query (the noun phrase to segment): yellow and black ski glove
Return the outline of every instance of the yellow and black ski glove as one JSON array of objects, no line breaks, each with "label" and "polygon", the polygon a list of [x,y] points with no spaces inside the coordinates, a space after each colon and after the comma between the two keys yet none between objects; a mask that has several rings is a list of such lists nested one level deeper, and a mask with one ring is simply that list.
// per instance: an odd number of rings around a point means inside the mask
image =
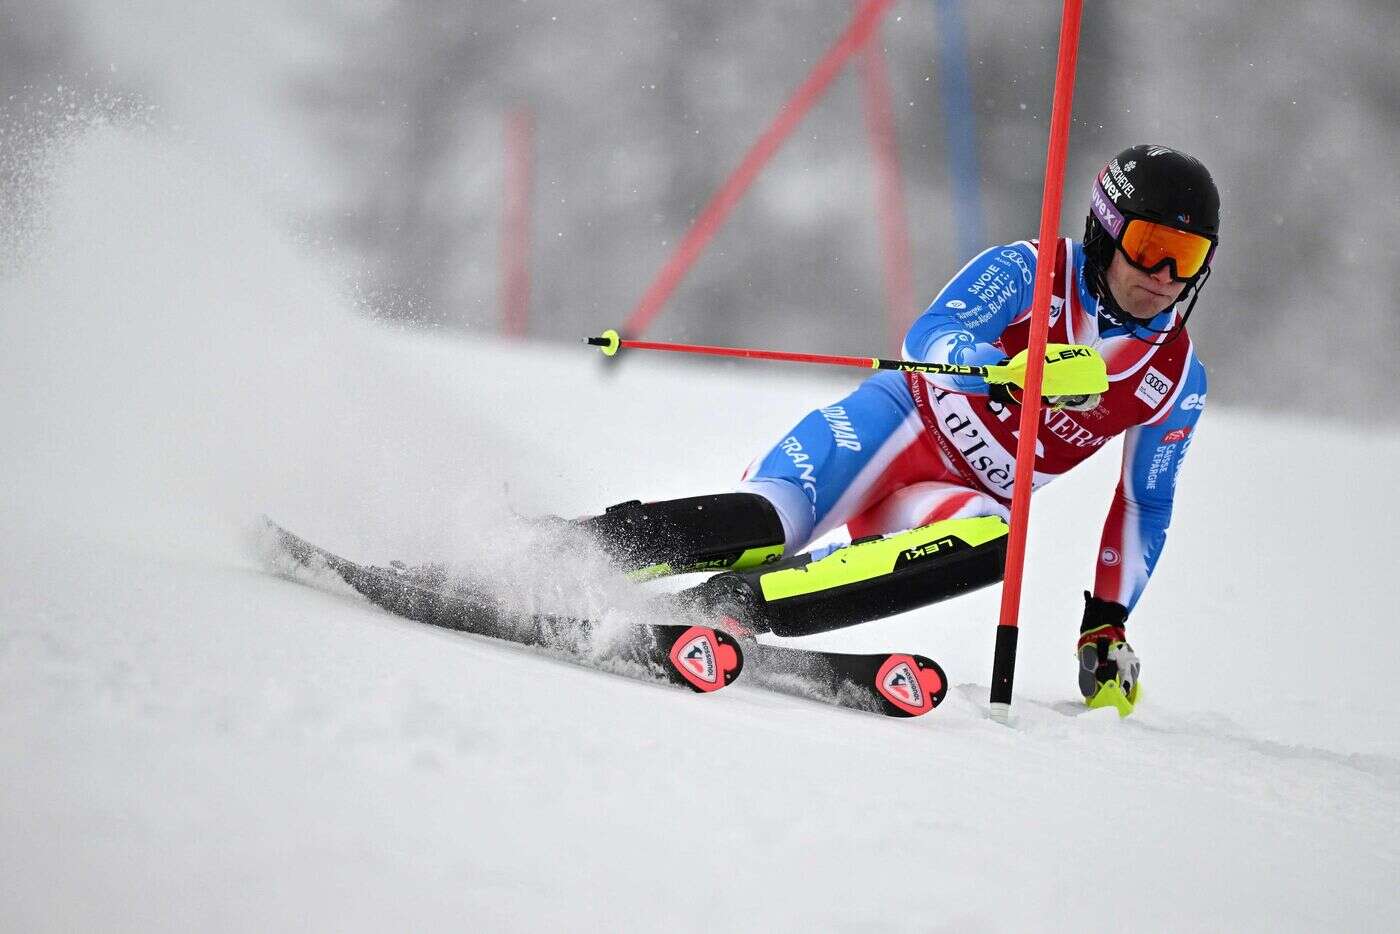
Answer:
[{"label": "yellow and black ski glove", "polygon": [[1112,706],[1124,717],[1131,713],[1139,697],[1139,681],[1140,661],[1126,639],[1125,628],[1128,610],[1120,604],[1098,599],[1086,591],[1084,595],[1086,603],[1077,649],[1079,664],[1079,687],[1087,705],[1092,708]]}]

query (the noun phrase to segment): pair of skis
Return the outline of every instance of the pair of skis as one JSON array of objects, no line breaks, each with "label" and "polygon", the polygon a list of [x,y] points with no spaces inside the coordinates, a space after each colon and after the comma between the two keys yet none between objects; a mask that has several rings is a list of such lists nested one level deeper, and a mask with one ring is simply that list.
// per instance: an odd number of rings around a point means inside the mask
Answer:
[{"label": "pair of skis", "polygon": [[[922,655],[903,653],[851,654],[775,646],[736,638],[725,626],[739,630],[731,620],[716,621],[716,626],[635,622],[609,632],[589,621],[546,614],[504,611],[490,595],[449,579],[441,570],[361,565],[319,547],[265,518],[270,544],[269,560],[275,569],[285,573],[302,568],[313,572],[330,571],[374,604],[394,614],[436,626],[538,647],[567,658],[636,677],[711,693],[732,684],[748,667],[748,678],[762,687],[842,706],[897,717],[917,717],[935,708],[947,694],[947,679],[938,663]],[[303,577],[288,573],[295,580],[305,582]]]}]

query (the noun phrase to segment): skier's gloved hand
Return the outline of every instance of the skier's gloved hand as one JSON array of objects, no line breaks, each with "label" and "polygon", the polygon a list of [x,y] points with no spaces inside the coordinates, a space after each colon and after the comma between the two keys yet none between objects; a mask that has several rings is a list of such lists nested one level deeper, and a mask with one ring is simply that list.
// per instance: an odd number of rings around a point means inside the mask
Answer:
[{"label": "skier's gloved hand", "polygon": [[1067,395],[1044,397],[1045,404],[1052,409],[1080,412],[1086,412],[1097,408],[1101,400],[1101,394],[1089,394],[1085,395]]},{"label": "skier's gloved hand", "polygon": [[[1057,410],[1067,410],[1079,412],[1086,412],[1097,408],[1101,400],[1101,394],[1072,395],[1042,396],[1042,402],[1045,407]],[[1014,405],[1019,406],[1024,395],[1021,387],[1011,383],[1000,383],[988,382],[988,398],[1004,406]],[[1002,366],[1009,364],[1013,358],[1005,357],[999,362]]]},{"label": "skier's gloved hand", "polygon": [[[1042,402],[1045,407],[1057,410],[1067,410],[1079,412],[1090,411],[1098,407],[1101,400],[1100,394],[1065,396],[1042,396]],[[988,398],[1004,406],[1011,405],[1019,406],[1022,402],[1013,384],[1001,383],[988,383]]]},{"label": "skier's gloved hand", "polygon": [[1020,400],[1013,392],[1012,384],[1002,383],[988,383],[988,396],[990,400],[1004,406],[1020,406]]},{"label": "skier's gloved hand", "polygon": [[1111,706],[1116,708],[1122,717],[1131,713],[1138,699],[1140,660],[1126,640],[1125,629],[1127,609],[1120,604],[1096,598],[1086,591],[1084,595],[1086,603],[1077,649],[1079,664],[1079,687],[1087,705],[1092,708]]}]

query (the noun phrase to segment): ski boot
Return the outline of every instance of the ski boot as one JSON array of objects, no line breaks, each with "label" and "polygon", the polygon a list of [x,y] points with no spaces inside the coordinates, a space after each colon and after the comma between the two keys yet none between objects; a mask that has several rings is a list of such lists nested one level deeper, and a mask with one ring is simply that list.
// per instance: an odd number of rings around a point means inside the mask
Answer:
[{"label": "ski boot", "polygon": [[778,560],[783,555],[784,531],[776,509],[765,498],[751,493],[727,493],[648,503],[635,500],[609,507],[602,515],[580,519],[576,525],[591,537],[636,581],[673,574],[751,568]]},{"label": "ski boot", "polygon": [[997,517],[944,520],[887,536],[872,536],[824,552],[801,554],[757,568],[723,572],[678,595],[684,604],[700,609],[712,618],[727,618],[755,634],[769,632],[780,637],[806,636],[845,627],[915,609],[1001,580],[1005,557],[1007,525]]}]

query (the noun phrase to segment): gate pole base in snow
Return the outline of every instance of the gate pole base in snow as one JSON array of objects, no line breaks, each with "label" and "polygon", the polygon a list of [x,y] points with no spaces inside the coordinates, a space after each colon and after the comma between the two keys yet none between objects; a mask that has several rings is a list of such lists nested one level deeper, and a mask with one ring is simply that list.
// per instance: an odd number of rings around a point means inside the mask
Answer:
[{"label": "gate pole base in snow", "polygon": [[1015,625],[998,625],[995,645],[990,702],[990,712],[992,719],[1003,724],[1008,723],[1010,716],[1010,707],[1013,693],[1013,682],[1019,627]]}]

